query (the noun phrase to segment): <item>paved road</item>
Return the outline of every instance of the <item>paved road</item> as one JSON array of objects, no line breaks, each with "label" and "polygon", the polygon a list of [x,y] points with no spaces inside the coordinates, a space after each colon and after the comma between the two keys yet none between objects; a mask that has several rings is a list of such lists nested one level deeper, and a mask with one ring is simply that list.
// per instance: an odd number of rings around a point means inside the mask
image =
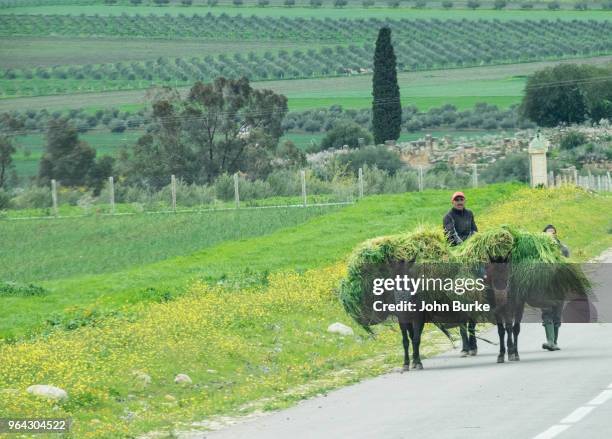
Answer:
[{"label": "paved road", "polygon": [[[441,438],[500,438],[580,438],[612,438],[612,323],[564,324],[560,331],[561,351],[551,352],[541,350],[544,334],[541,324],[524,324],[519,341],[521,361],[496,364],[497,347],[481,342],[479,356],[459,359],[458,351],[451,351],[424,361],[425,370],[388,374],[308,400],[295,407],[201,436],[208,439],[311,438]],[[604,312],[612,308],[611,265],[606,270],[600,269],[595,276],[601,283],[597,288],[598,308]],[[496,339],[496,329],[484,335],[490,339]],[[612,264],[612,252],[606,253],[606,261]]]}]

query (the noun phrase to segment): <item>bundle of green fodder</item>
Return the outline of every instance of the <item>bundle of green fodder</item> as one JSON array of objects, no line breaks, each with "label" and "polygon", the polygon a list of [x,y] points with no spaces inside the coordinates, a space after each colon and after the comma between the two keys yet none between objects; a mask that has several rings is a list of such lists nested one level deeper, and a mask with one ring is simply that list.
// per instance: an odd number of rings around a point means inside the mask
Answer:
[{"label": "bundle of green fodder", "polygon": [[388,304],[395,304],[402,300],[448,303],[453,300],[469,301],[468,294],[461,297],[437,284],[425,291],[421,290],[413,295],[405,291],[386,291],[380,295],[374,294],[373,285],[375,279],[393,279],[397,276],[407,276],[414,279],[422,278],[435,279],[454,279],[458,268],[446,238],[440,229],[428,227],[421,227],[410,233],[379,237],[365,242],[355,249],[349,259],[347,276],[340,284],[339,291],[342,304],[349,315],[364,328],[383,322],[390,316],[397,316],[397,313],[374,310],[373,304],[376,300]]},{"label": "bundle of green fodder", "polygon": [[584,297],[588,295],[591,289],[591,285],[579,264],[570,263],[562,254],[559,244],[549,235],[541,232],[535,233],[528,232],[511,226],[502,226],[475,235],[458,247],[456,253],[457,259],[468,266],[486,263],[509,263],[510,275],[510,292],[518,297],[531,303],[545,305],[548,300],[567,300],[574,297]]}]

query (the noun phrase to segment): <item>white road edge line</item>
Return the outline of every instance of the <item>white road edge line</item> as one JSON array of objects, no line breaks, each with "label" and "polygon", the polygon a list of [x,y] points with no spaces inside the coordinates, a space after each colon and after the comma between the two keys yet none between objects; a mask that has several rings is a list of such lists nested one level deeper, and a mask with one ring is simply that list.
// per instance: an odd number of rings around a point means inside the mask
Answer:
[{"label": "white road edge line", "polygon": [[571,413],[560,421],[561,424],[575,423],[579,421],[588,414],[596,407],[592,406],[583,406],[578,408]]},{"label": "white road edge line", "polygon": [[603,391],[588,403],[588,405],[599,405],[604,403],[611,398],[612,398],[612,389],[608,390]]},{"label": "white road edge line", "polygon": [[545,431],[541,433],[534,437],[534,439],[551,439],[566,430],[571,426],[569,425],[554,425]]}]

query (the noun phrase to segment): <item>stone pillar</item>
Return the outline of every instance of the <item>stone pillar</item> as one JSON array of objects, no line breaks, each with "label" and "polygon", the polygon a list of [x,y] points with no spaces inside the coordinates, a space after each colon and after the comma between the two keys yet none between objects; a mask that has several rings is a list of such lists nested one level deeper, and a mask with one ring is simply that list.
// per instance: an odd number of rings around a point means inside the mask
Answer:
[{"label": "stone pillar", "polygon": [[531,186],[534,187],[541,185],[548,186],[547,158],[546,155],[548,148],[549,142],[538,132],[529,144],[528,150],[530,161],[530,176]]}]

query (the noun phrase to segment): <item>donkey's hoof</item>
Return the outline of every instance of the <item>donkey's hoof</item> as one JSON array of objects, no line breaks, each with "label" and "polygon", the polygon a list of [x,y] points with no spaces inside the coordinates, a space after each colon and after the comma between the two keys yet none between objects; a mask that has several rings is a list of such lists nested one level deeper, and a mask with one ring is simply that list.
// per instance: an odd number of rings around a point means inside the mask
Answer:
[{"label": "donkey's hoof", "polygon": [[514,356],[514,361],[520,361],[520,357],[518,353],[515,353]]},{"label": "donkey's hoof", "polygon": [[411,369],[410,368],[409,364],[404,364],[402,368],[401,373],[407,372]]},{"label": "donkey's hoof", "polygon": [[503,363],[505,362],[504,355],[505,354],[499,354],[497,358],[497,363]]},{"label": "donkey's hoof", "polygon": [[460,357],[467,357],[469,355],[468,351],[461,351]]},{"label": "donkey's hoof", "polygon": [[419,363],[413,363],[413,364],[412,368],[416,370],[423,370],[423,366],[421,362],[417,362]]},{"label": "donkey's hoof", "polygon": [[472,350],[468,350],[470,351],[468,352],[470,356],[476,356],[477,354],[477,349],[470,349]]}]

